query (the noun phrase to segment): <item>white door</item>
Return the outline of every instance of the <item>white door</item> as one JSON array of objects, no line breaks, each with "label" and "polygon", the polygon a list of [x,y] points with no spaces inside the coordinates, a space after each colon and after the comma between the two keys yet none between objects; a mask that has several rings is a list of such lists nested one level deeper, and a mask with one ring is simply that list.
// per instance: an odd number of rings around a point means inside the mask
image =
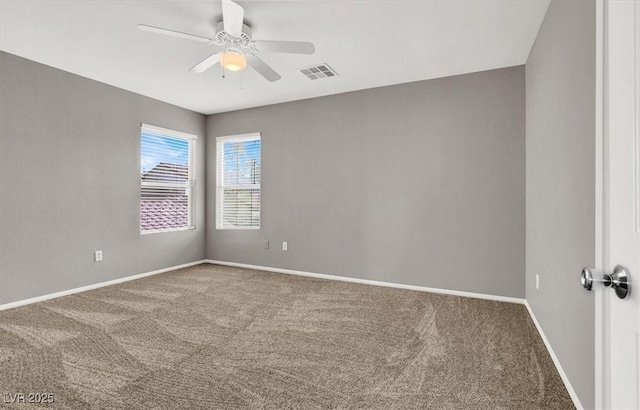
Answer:
[{"label": "white door", "polygon": [[603,394],[600,403],[607,409],[640,409],[640,149],[640,0],[609,0],[604,2],[604,114],[603,213],[603,251],[602,268],[610,274],[616,265],[624,265],[631,274],[631,294],[626,300],[621,300],[611,290],[601,291],[603,312],[602,321],[603,344],[602,369]]}]

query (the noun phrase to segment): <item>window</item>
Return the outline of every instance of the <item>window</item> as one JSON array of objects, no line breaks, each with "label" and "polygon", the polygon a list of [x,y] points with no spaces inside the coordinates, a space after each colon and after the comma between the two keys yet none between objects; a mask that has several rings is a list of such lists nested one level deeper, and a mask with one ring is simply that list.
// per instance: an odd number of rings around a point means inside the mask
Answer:
[{"label": "window", "polygon": [[140,223],[141,234],[182,230],[195,228],[195,146],[196,136],[154,126],[142,124],[141,131],[141,174]]},{"label": "window", "polygon": [[217,181],[216,204],[216,229],[260,229],[261,163],[261,142],[259,133],[250,134],[217,138]]}]

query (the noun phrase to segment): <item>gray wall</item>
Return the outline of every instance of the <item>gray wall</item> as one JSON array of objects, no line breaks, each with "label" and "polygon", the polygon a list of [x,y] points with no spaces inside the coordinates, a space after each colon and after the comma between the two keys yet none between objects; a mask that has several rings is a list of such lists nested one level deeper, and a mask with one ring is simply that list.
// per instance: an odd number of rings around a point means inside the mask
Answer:
[{"label": "gray wall", "polygon": [[[4,53],[0,54],[0,304],[199,260],[204,257],[204,230],[205,116]],[[200,135],[197,145],[197,175],[201,179],[197,193],[197,230],[147,235],[139,234],[140,122],[161,126]],[[93,262],[93,250],[104,250],[104,262]]]},{"label": "gray wall", "polygon": [[[595,259],[595,130],[595,1],[553,1],[526,65],[527,120],[526,125],[527,200],[526,227],[526,297],[579,397],[585,408],[594,408],[594,296],[582,290],[578,282],[579,273],[583,266],[593,266]],[[540,290],[535,289],[535,274],[540,275]]]},{"label": "gray wall", "polygon": [[[525,121],[524,67],[510,68],[349,93],[210,116],[207,120],[207,149],[208,163],[207,209],[209,221],[215,221],[215,137],[259,131],[262,135],[262,226],[260,230],[216,230],[214,222],[207,226],[207,257],[211,259],[464,291],[524,298]],[[289,251],[281,251],[281,241],[289,241]],[[263,240],[271,240],[271,250],[263,249]]]}]

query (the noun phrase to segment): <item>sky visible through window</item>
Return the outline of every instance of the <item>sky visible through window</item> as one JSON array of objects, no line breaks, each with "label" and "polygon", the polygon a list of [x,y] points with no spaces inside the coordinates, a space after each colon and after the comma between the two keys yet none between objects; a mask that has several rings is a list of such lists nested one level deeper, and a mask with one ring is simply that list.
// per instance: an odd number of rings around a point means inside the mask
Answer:
[{"label": "sky visible through window", "polygon": [[260,162],[261,140],[250,140],[248,141],[232,141],[224,143],[224,186],[237,185],[260,184]]},{"label": "sky visible through window", "polygon": [[189,157],[189,141],[184,139],[175,138],[147,132],[142,132],[141,137],[141,172],[144,173],[149,171],[160,163],[174,164],[187,166]]}]

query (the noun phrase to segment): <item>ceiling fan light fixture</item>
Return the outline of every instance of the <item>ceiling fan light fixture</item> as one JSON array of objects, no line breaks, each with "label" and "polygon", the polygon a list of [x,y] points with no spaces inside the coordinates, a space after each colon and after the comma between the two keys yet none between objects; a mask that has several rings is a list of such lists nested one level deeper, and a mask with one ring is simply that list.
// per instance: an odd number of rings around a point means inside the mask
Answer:
[{"label": "ceiling fan light fixture", "polygon": [[226,69],[230,71],[240,71],[246,68],[247,64],[247,61],[244,55],[241,51],[233,49],[228,49],[220,56],[220,62],[222,66]]}]

